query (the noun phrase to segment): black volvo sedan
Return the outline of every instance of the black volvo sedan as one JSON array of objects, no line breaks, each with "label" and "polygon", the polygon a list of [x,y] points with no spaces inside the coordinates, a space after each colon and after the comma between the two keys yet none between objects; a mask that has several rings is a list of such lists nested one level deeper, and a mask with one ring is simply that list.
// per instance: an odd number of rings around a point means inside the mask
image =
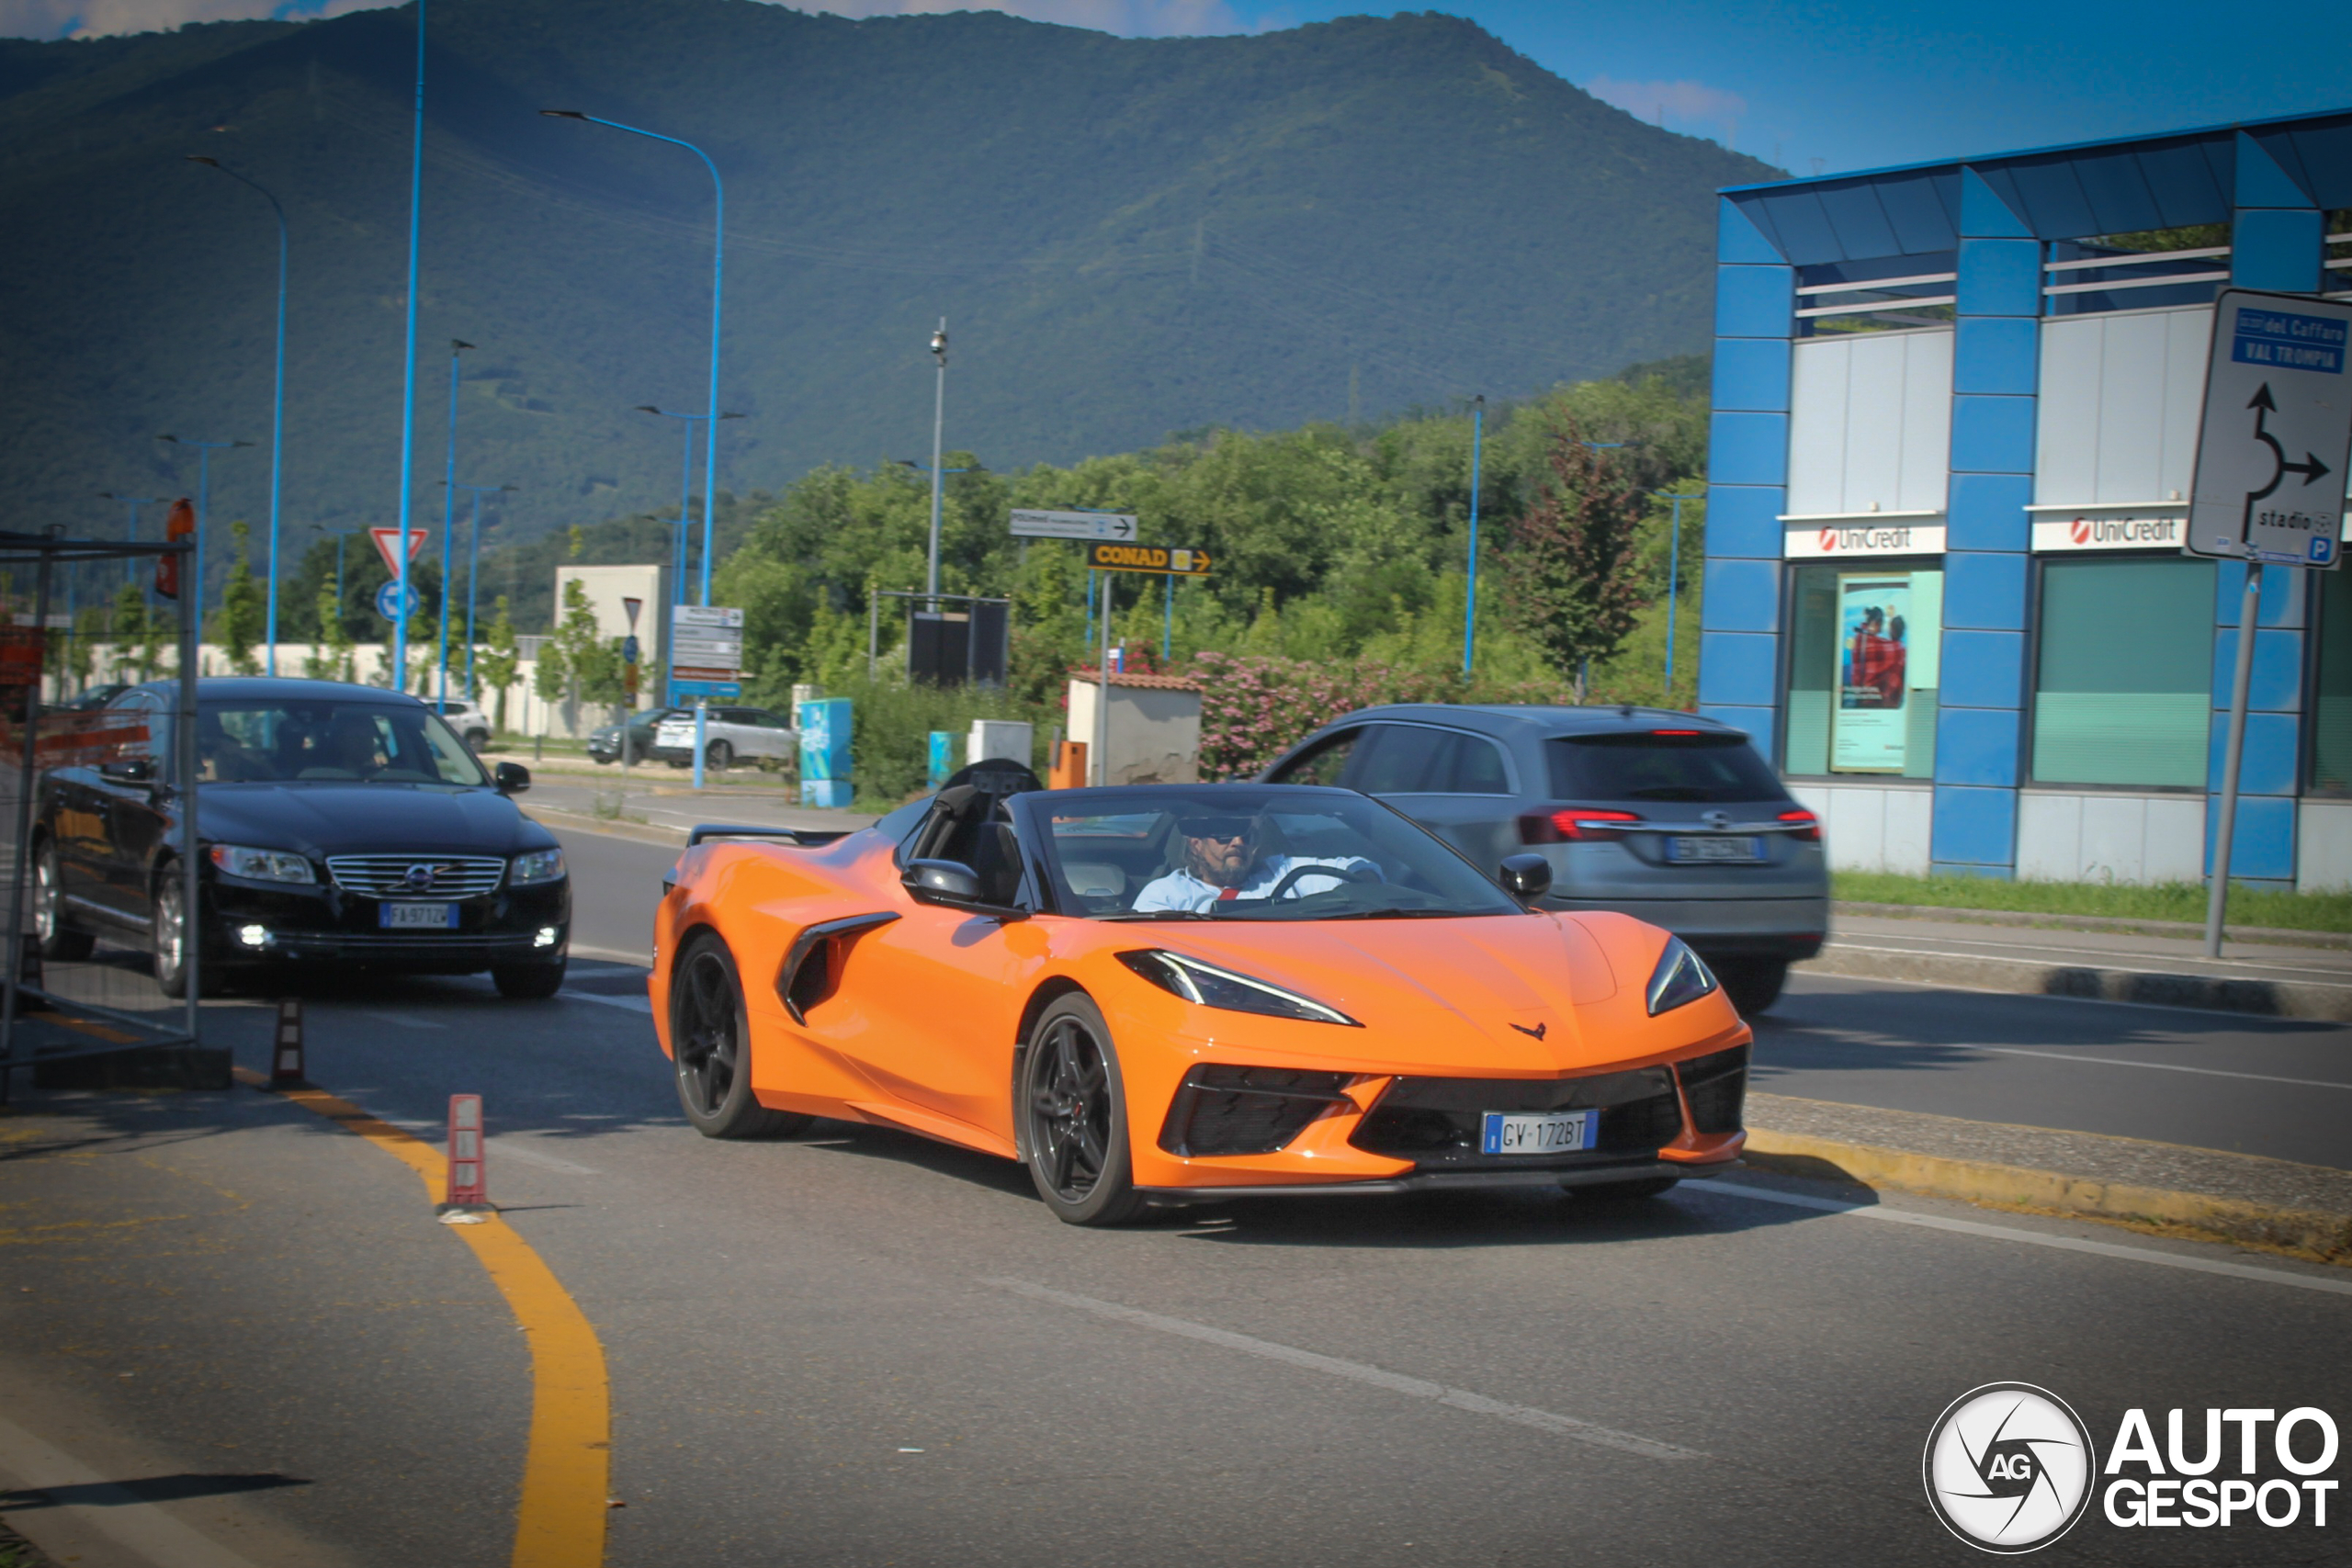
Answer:
[{"label": "black volvo sedan", "polygon": [[196,803],[200,911],[193,926],[207,982],[276,966],[334,964],[430,974],[489,973],[506,997],[548,998],[561,986],[568,955],[570,887],[560,845],[508,797],[529,787],[527,769],[501,762],[493,777],[440,717],[416,698],[378,688],[302,679],[199,679],[194,790],[176,778],[176,682],[158,681],[120,693],[97,715],[74,751],[42,778],[35,836],[36,925],[45,955],[62,960],[86,956],[99,936],[148,949],[165,993],[186,994],[185,874],[178,869],[182,811]]}]

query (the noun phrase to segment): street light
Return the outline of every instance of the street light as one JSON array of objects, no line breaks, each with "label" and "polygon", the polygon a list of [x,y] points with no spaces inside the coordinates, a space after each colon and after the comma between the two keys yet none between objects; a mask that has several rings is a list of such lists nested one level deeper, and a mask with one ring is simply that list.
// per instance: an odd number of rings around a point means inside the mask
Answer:
[{"label": "street light", "polygon": [[[518,487],[509,483],[493,486],[460,485],[449,480],[452,490],[464,489],[472,494],[472,517],[469,537],[469,584],[466,627],[466,695],[469,702],[479,701],[474,671],[475,626],[478,600],[478,578],[481,498],[483,494],[515,491]],[[446,577],[445,573],[445,624],[446,620]]]},{"label": "street light", "polygon": [[708,409],[704,418],[707,422],[706,491],[704,514],[704,547],[699,586],[702,605],[709,605],[710,576],[715,538],[716,448],[717,435],[723,271],[724,206],[723,185],[714,162],[700,148],[686,141],[574,110],[541,109],[541,116],[594,123],[687,149],[703,161],[713,180],[715,192],[713,303]]},{"label": "street light", "polygon": [[930,349],[937,364],[927,577],[926,592],[933,597],[932,609],[937,610],[935,597],[939,592],[943,475],[941,471],[944,382],[948,341],[944,316],[931,339]]},{"label": "street light", "polygon": [[1682,505],[1686,501],[1698,498],[1680,492],[1655,491],[1649,494],[1670,501],[1672,507],[1671,540],[1668,599],[1664,673],[1666,705],[1672,706],[1675,646],[1676,604],[1679,589],[1679,556]]},{"label": "street light", "polygon": [[[707,419],[709,415],[666,411],[654,405],[635,405],[637,411],[682,421],[682,487],[676,546],[673,592],[679,602],[683,602],[687,567],[687,533],[690,512],[690,480],[693,425],[695,422]],[[743,414],[730,412],[718,414],[720,420],[744,418]]]},{"label": "street light", "polygon": [[399,485],[397,547],[395,554],[396,601],[393,620],[393,690],[404,690],[406,674],[406,637],[410,592],[410,526],[413,492],[419,269],[419,243],[425,73],[426,0],[417,0],[417,42],[413,109],[411,197],[405,308],[404,373]]},{"label": "street light", "polygon": [[[462,352],[476,345],[452,338],[451,344],[447,464],[444,483],[446,489],[442,566],[443,589],[439,622],[438,647],[439,680],[437,700],[445,705],[447,698],[447,640],[451,592],[451,539],[455,487],[457,425],[460,358]],[[404,595],[400,609],[404,615],[408,611]]]},{"label": "street light", "polygon": [[199,453],[199,491],[195,557],[192,563],[191,610],[197,637],[200,644],[203,627],[204,553],[209,509],[209,455],[212,450],[248,447],[255,445],[249,441],[205,442],[183,439],[166,433],[156,437],[164,443],[198,449]]},{"label": "street light", "polygon": [[187,155],[187,161],[213,168],[257,191],[268,200],[276,216],[279,233],[269,527],[266,635],[266,671],[273,677],[277,674],[278,551],[288,280],[288,228],[283,208],[274,194],[246,175],[206,155]]}]

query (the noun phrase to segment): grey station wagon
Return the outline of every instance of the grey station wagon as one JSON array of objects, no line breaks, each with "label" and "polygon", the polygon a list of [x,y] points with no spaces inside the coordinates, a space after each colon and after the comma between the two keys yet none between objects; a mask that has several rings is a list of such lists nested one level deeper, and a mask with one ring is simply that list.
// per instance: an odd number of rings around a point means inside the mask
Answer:
[{"label": "grey station wagon", "polygon": [[1760,1011],[1779,997],[1790,962],[1816,954],[1827,931],[1829,887],[1819,820],[1795,801],[1738,729],[1679,712],[1630,707],[1543,707],[1407,705],[1356,711],[1308,737],[1263,773],[1265,782],[1341,785],[1381,799],[1429,828],[1492,875],[1505,857],[1534,850],[1549,862],[1555,881],[1542,901],[1547,908],[1620,910],[1673,931],[1708,961],[1742,1012]]}]

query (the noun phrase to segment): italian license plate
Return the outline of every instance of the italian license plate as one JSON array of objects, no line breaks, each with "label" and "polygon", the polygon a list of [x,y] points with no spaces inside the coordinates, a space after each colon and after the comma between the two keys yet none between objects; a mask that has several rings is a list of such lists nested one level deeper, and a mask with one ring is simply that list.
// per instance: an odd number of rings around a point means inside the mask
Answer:
[{"label": "italian license plate", "polygon": [[1483,1115],[1482,1153],[1498,1156],[1528,1156],[1576,1152],[1593,1148],[1597,1135],[1598,1111],[1585,1111],[1527,1113],[1487,1112]]},{"label": "italian license plate", "polygon": [[1763,860],[1760,840],[1755,837],[1676,836],[1668,840],[1668,859],[1674,862],[1719,863],[1752,863]]},{"label": "italian license plate", "polygon": [[458,925],[458,908],[454,903],[387,903],[379,906],[379,928],[391,930],[453,930]]}]

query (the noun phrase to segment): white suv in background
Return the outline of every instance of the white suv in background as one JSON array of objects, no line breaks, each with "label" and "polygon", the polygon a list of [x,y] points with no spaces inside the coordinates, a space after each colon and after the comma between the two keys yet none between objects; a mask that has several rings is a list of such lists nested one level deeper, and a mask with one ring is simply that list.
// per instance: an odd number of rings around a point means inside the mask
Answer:
[{"label": "white suv in background", "polygon": [[471,750],[478,751],[488,743],[493,732],[490,716],[473,702],[460,698],[451,698],[445,700],[424,699],[424,705],[440,716]]},{"label": "white suv in background", "polygon": [[[786,717],[763,708],[712,705],[708,710],[705,747],[705,764],[711,769],[728,769],[738,758],[783,761],[794,756],[797,738]],[[663,721],[656,730],[649,755],[675,768],[686,767],[693,761],[696,717],[691,708]]]}]

